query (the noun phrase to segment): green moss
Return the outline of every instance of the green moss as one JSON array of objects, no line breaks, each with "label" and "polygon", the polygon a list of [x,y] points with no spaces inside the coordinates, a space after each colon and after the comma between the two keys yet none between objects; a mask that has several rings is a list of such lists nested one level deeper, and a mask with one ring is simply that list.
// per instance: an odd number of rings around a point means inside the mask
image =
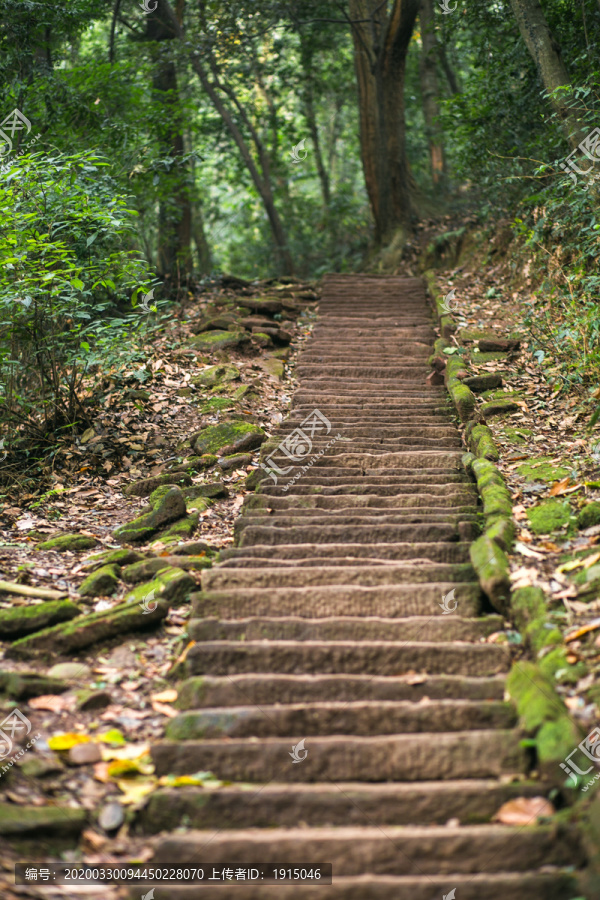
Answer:
[{"label": "green moss", "polygon": [[544,591],[540,587],[529,586],[520,588],[513,592],[511,606],[515,622],[518,628],[522,631],[532,620],[545,617],[547,609]]},{"label": "green moss", "polygon": [[187,344],[198,352],[211,352],[224,349],[237,347],[246,342],[248,338],[246,334],[241,332],[221,331],[216,330],[203,333],[191,339]]},{"label": "green moss", "polygon": [[184,602],[192,591],[196,589],[196,583],[192,576],[181,569],[174,567],[169,567],[159,572],[153,580],[140,584],[125,596],[124,600],[128,604],[140,604],[151,595],[149,606],[153,605],[154,601],[164,600],[172,604],[180,604]]},{"label": "green moss", "polygon": [[108,564],[101,567],[89,575],[82,583],[78,589],[78,593],[82,596],[92,597],[109,596],[113,594],[117,589],[121,570],[119,566],[115,564]]},{"label": "green moss", "polygon": [[560,764],[576,748],[581,739],[581,735],[577,727],[566,711],[561,717],[553,721],[548,721],[543,724],[536,735],[536,743],[538,759],[541,765]]},{"label": "green moss", "polygon": [[482,413],[485,418],[501,415],[506,415],[519,410],[518,404],[511,400],[495,400],[483,403],[480,408]]},{"label": "green moss", "polygon": [[521,429],[512,428],[505,426],[502,430],[501,435],[509,442],[515,444],[523,444],[527,443],[527,438],[532,435],[532,431],[528,429],[519,428]]},{"label": "green moss", "polygon": [[531,531],[536,534],[547,534],[560,529],[569,523],[571,515],[571,511],[568,503],[555,500],[549,500],[527,510],[527,517]]},{"label": "green moss", "polygon": [[596,501],[588,504],[580,510],[577,516],[577,523],[579,528],[583,529],[600,524],[600,502]]},{"label": "green moss", "polygon": [[217,385],[226,384],[239,378],[241,373],[234,365],[215,365],[206,369],[198,376],[192,379],[192,383],[200,385],[209,388],[215,387]]},{"label": "green moss", "polygon": [[209,414],[217,410],[221,410],[235,407],[236,401],[230,398],[223,398],[219,397],[217,398],[213,398],[208,401],[201,407],[200,412],[203,414]]},{"label": "green moss", "polygon": [[173,538],[180,539],[184,537],[187,538],[193,534],[197,527],[199,519],[199,514],[195,513],[185,517],[176,522],[168,528],[156,534],[154,539],[163,541]]},{"label": "green moss", "polygon": [[539,662],[540,669],[547,678],[553,679],[561,684],[576,684],[578,680],[584,676],[587,670],[585,665],[582,661],[573,665],[567,661],[567,649],[563,646],[558,646],[543,655]]},{"label": "green moss", "polygon": [[[494,361],[503,360],[507,358],[507,353],[503,352],[481,352],[476,348],[471,348],[469,354],[471,359],[474,364],[480,364],[482,365]],[[462,338],[462,331],[461,336]]]},{"label": "green moss", "polygon": [[481,425],[476,425],[470,430],[469,437],[469,444],[475,456],[479,458],[485,458],[492,461],[497,461],[500,457],[491,431],[487,426]]},{"label": "green moss", "polygon": [[193,512],[203,512],[208,508],[210,504],[208,500],[202,497],[198,497],[186,500],[186,506],[188,513]]},{"label": "green moss", "polygon": [[557,693],[553,683],[534,662],[521,661],[514,664],[507,678],[506,689],[511,698],[515,702],[520,719],[520,725],[527,734],[534,734],[543,723],[549,721],[558,721],[567,711],[565,705]]},{"label": "green moss", "polygon": [[108,550],[91,556],[84,560],[82,565],[85,571],[92,571],[102,566],[113,564],[117,566],[123,566],[132,564],[144,558],[142,553],[128,549],[117,549],[115,550]]},{"label": "green moss", "polygon": [[496,518],[488,520],[485,531],[486,536],[503,550],[508,553],[513,545],[516,533],[516,527],[514,522],[511,517],[503,516],[499,516]]},{"label": "green moss", "polygon": [[498,400],[500,401],[522,399],[522,393],[517,391],[507,391],[503,389],[491,389],[485,391],[481,394],[482,398],[487,401]]},{"label": "green moss", "polygon": [[517,472],[527,481],[535,481],[552,482],[560,480],[569,475],[571,470],[565,467],[553,465],[550,461],[551,457],[538,457],[537,459],[524,463],[517,467]]},{"label": "green moss", "polygon": [[508,559],[504,551],[485,534],[471,544],[470,551],[471,562],[478,576],[482,589],[486,593],[495,609],[504,615],[508,612],[510,596],[509,564]]},{"label": "green moss", "polygon": [[0,609],[0,637],[10,639],[17,638],[59,623],[67,621],[79,615],[82,611],[69,600],[57,600],[29,606],[21,606],[9,609]]},{"label": "green moss", "polygon": [[448,384],[448,389],[455,405],[461,421],[465,422],[469,420],[473,414],[475,406],[475,396],[469,388],[457,381]]},{"label": "green moss", "polygon": [[98,545],[97,539],[92,537],[75,533],[71,533],[54,537],[37,545],[36,549],[47,550],[54,550],[60,552],[86,550]]}]

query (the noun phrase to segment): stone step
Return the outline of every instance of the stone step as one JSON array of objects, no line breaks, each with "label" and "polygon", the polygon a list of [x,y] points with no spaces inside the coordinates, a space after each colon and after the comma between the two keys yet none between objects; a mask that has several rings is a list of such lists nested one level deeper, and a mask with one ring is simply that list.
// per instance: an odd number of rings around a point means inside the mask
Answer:
[{"label": "stone step", "polygon": [[310,513],[304,510],[302,515],[288,515],[283,511],[270,514],[266,512],[255,511],[240,518],[235,522],[234,535],[238,535],[248,527],[256,525],[268,525],[279,528],[309,527],[313,528],[332,525],[336,527],[342,526],[399,525],[447,524],[457,527],[460,522],[480,523],[480,516],[475,512],[421,509],[411,512],[404,510],[395,513],[389,510],[377,513],[346,511],[333,516],[314,511]]},{"label": "stone step", "polygon": [[[345,439],[368,438],[377,441],[381,439],[401,439],[415,436],[415,423],[408,421],[405,423],[386,426],[379,424],[371,425],[367,423],[360,425],[346,425],[343,435]],[[420,433],[431,438],[439,437],[443,442],[448,437],[457,437],[455,425],[450,424],[445,425],[434,420],[422,421],[423,417],[417,417],[422,420],[418,427]],[[312,444],[319,447],[329,442],[333,434],[341,429],[339,424],[334,421],[331,433],[318,435],[319,441],[316,434],[311,440]],[[295,420],[283,423],[277,430],[277,437],[294,432],[298,427],[300,423]]]},{"label": "stone step", "polygon": [[345,560],[344,565],[350,565],[349,559],[372,559],[377,558],[382,562],[388,560],[434,562],[445,564],[460,564],[469,562],[469,542],[429,542],[425,543],[409,542],[381,545],[377,544],[331,545],[324,547],[316,547],[312,545],[280,545],[277,558],[273,559],[269,550],[260,546],[253,547],[222,549],[219,554],[219,559],[230,565],[236,558],[241,566],[250,558],[261,558],[261,565],[267,566],[288,564],[292,560],[296,560],[298,566],[306,564],[306,555],[311,547],[311,558],[316,561],[327,559],[327,565],[340,565],[339,560]]},{"label": "stone step", "polygon": [[[420,516],[439,518],[446,515],[454,520],[460,518],[477,519],[480,510],[475,506],[443,504],[444,497],[439,497],[437,506],[433,501],[431,506],[421,505],[412,506],[407,503],[384,507],[361,505],[351,505],[348,500],[343,507],[331,508],[314,507],[304,508],[292,506],[277,508],[271,505],[262,507],[258,506],[243,506],[240,511],[244,520],[263,521],[269,520],[280,523],[289,519],[298,525],[300,520],[307,520],[312,523],[317,519],[334,523],[346,521],[348,517],[370,520],[389,521],[391,516],[397,522],[404,516],[407,520],[416,519]],[[409,495],[416,500],[421,499],[413,495]],[[287,500],[287,497],[273,499]]]},{"label": "stone step", "polygon": [[295,515],[311,514],[315,509],[334,516],[349,510],[364,510],[381,512],[393,509],[403,509],[412,510],[425,508],[446,509],[454,511],[458,508],[473,511],[478,509],[472,494],[461,489],[451,490],[449,485],[445,492],[420,494],[399,494],[389,497],[362,495],[348,495],[325,497],[316,495],[299,498],[289,493],[283,497],[276,496],[264,497],[259,494],[247,495],[241,510],[242,514],[246,515],[254,511],[285,511]]},{"label": "stone step", "polygon": [[475,874],[483,869],[488,873],[505,871],[508,859],[511,871],[520,872],[550,866],[562,867],[584,865],[586,857],[574,828],[565,826],[557,829],[554,825],[532,825],[527,828],[484,824],[448,828],[437,826],[389,826],[383,831],[375,826],[367,827],[265,829],[229,830],[220,832],[196,831],[163,837],[157,844],[153,865],[183,866],[206,855],[217,865],[239,860],[252,865],[272,858],[284,867],[305,861],[314,864],[331,863],[336,877],[367,874],[384,875],[440,875],[452,873]]},{"label": "stone step", "polygon": [[[437,479],[422,485],[412,485],[407,483],[408,479],[392,476],[388,479],[365,476],[359,480],[346,478],[330,479],[314,479],[317,483],[313,485],[308,476],[304,476],[293,485],[293,490],[288,496],[318,495],[320,496],[363,495],[384,496],[388,497],[418,493],[424,492],[428,493],[439,488],[439,492],[443,494],[443,479]],[[283,487],[267,478],[261,482],[256,493],[267,495],[280,495]],[[462,490],[472,499],[474,495],[470,487],[458,477],[448,479],[453,488],[458,487]]]},{"label": "stone step", "polygon": [[518,797],[546,796],[550,788],[538,782],[519,781],[505,785],[494,780],[458,780],[450,782],[437,782],[374,784],[353,783],[331,784],[266,784],[258,791],[249,791],[243,785],[231,785],[207,792],[204,788],[159,789],[151,794],[148,802],[138,815],[137,827],[147,834],[179,828],[184,821],[189,828],[295,828],[300,821],[311,827],[336,826],[367,827],[375,822],[379,825],[443,825],[451,818],[465,824],[487,823],[503,804]]},{"label": "stone step", "polygon": [[[259,571],[251,571],[241,568],[235,568],[236,559],[231,559],[232,568],[223,565],[202,571],[202,586],[204,591],[233,590],[237,588],[267,588],[315,587],[360,585],[365,587],[386,585],[390,589],[395,585],[405,585],[408,594],[420,592],[424,585],[434,584],[438,591],[448,585],[448,590],[462,583],[478,584],[475,572],[470,564],[438,564],[424,562],[420,564],[400,564],[394,561],[376,566],[369,564],[338,567],[323,565],[306,569],[292,568],[283,570],[275,566],[271,569],[261,567]],[[232,552],[243,557],[245,550],[240,552],[226,550],[222,553]],[[352,555],[351,544],[347,554]],[[280,556],[281,546],[277,549]],[[341,545],[340,551],[347,545]],[[293,549],[298,550],[299,544]],[[327,557],[326,551],[322,556]]]},{"label": "stone step", "polygon": [[[326,543],[339,543],[347,539],[355,543],[368,543],[375,541],[382,543],[404,542],[412,540],[420,542],[437,541],[459,541],[458,524],[432,524],[348,526],[327,524],[313,527],[299,526],[292,528],[282,528],[254,525],[250,525],[242,531],[240,546],[246,546],[258,544],[269,546],[292,543],[305,544],[311,541],[321,544]],[[465,522],[465,528],[460,531],[460,539],[476,538],[478,530]]]},{"label": "stone step", "polygon": [[425,360],[406,361],[402,364],[394,364],[381,362],[375,365],[350,365],[346,363],[339,364],[331,361],[325,363],[299,362],[295,369],[294,376],[307,382],[311,382],[320,378],[329,378],[334,385],[342,384],[359,379],[364,379],[368,382],[379,381],[395,385],[399,381],[415,381],[422,378],[428,374],[430,368]]},{"label": "stone step", "polygon": [[505,677],[500,675],[490,677],[438,676],[413,674],[391,677],[363,675],[288,675],[255,673],[247,675],[189,677],[182,682],[177,703],[180,709],[220,706],[236,706],[242,703],[266,704],[273,703],[307,703],[319,701],[355,701],[359,699],[421,702],[425,697],[431,700],[442,699],[500,700],[504,697]]},{"label": "stone step", "polygon": [[478,676],[488,676],[508,671],[511,655],[509,646],[497,644],[451,643],[421,641],[406,643],[390,641],[365,641],[358,643],[350,641],[257,641],[247,642],[211,641],[191,646],[186,659],[185,670],[188,675],[212,674],[221,675],[260,672],[271,672],[281,674],[295,674],[299,673],[396,675],[408,672]]},{"label": "stone step", "polygon": [[494,729],[508,729],[515,726],[517,721],[516,711],[512,705],[505,702],[456,700],[426,701],[419,704],[410,701],[390,702],[363,700],[351,702],[325,702],[308,704],[223,707],[185,711],[168,722],[165,734],[167,739],[176,741],[223,738],[270,737],[308,737],[345,734],[358,736],[445,732]]},{"label": "stone step", "polygon": [[[453,607],[455,602],[462,617],[477,616],[481,609],[481,591],[478,583],[444,582],[420,584],[383,584],[371,587],[352,585],[319,585],[300,587],[276,587],[266,590],[262,587],[241,587],[233,580],[219,590],[206,590],[190,595],[194,615],[200,617],[217,616],[221,619],[242,618],[250,616],[294,616],[310,619],[332,616],[370,617],[377,616],[388,618],[422,616],[428,621],[439,617],[445,623],[453,614],[444,614],[440,605],[444,596],[455,590],[447,605]],[[287,570],[276,569],[283,574],[287,574]]]},{"label": "stone step", "polygon": [[[479,618],[464,618],[455,613],[432,618],[416,616],[402,619],[373,616],[359,616],[308,618],[286,614],[279,617],[250,617],[239,619],[224,619],[215,617],[192,619],[189,625],[189,636],[194,641],[235,640],[254,641],[263,640],[363,641],[415,641],[426,635],[428,641],[479,641],[493,633],[503,630],[503,618],[497,614]],[[196,601],[197,606],[202,608],[202,602]]]},{"label": "stone step", "polygon": [[208,770],[221,780],[258,783],[283,782],[359,781],[366,782],[451,780],[456,779],[479,779],[526,773],[527,756],[515,731],[494,730],[367,737],[344,736],[314,737],[306,741],[307,757],[300,763],[294,764],[291,759],[292,743],[289,739],[276,738],[187,741],[158,741],[151,746],[151,753],[157,776],[189,774]]},{"label": "stone step", "polygon": [[[468,874],[449,872],[443,875],[409,876],[391,876],[361,875],[352,877],[334,876],[333,884],[277,885],[266,883],[249,884],[237,883],[231,887],[213,883],[203,884],[201,889],[204,900],[272,900],[275,892],[278,900],[347,900],[438,900],[450,893],[450,887],[456,888],[456,900],[563,900],[572,900],[582,895],[576,874],[559,872],[543,873],[527,873],[495,872],[491,874]],[[198,900],[198,886],[183,886],[175,883],[166,887],[156,887],[154,896],[155,900]],[[139,900],[140,887],[128,889],[130,900]]]}]

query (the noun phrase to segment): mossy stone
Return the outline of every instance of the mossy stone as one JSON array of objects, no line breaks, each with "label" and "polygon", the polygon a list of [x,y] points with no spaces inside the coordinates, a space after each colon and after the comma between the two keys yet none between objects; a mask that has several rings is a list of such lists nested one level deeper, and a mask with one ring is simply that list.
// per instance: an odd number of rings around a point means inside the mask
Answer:
[{"label": "mossy stone", "polygon": [[496,461],[500,458],[491,430],[486,426],[482,425],[475,425],[470,431],[468,438],[470,446],[475,456],[479,458],[485,458],[491,461]]},{"label": "mossy stone", "polygon": [[189,538],[194,532],[198,525],[199,517],[199,513],[194,513],[177,521],[168,528],[157,533],[154,537],[155,540],[165,541],[169,539],[176,539]]},{"label": "mossy stone", "polygon": [[153,580],[138,584],[124,599],[127,604],[140,604],[152,594],[151,606],[154,601],[165,601],[170,604],[178,605],[184,602],[192,591],[196,589],[197,585],[193,577],[183,570],[175,567],[169,567],[159,572]]},{"label": "mossy stone", "polygon": [[196,498],[186,499],[186,508],[188,513],[200,513],[205,511],[209,507],[210,503],[206,498],[200,497],[194,497]]},{"label": "mossy stone", "polygon": [[569,475],[571,470],[562,466],[553,465],[550,461],[550,457],[538,457],[538,458],[522,464],[518,466],[516,471],[520,475],[527,481],[535,481],[552,482],[560,480]]},{"label": "mossy stone", "polygon": [[78,834],[82,831],[86,824],[88,816],[88,811],[82,808],[50,806],[26,806],[19,804],[0,802],[0,835],[7,836],[22,836],[31,834],[52,835],[56,836]]},{"label": "mossy stone", "polygon": [[571,515],[571,511],[568,503],[555,500],[549,500],[527,510],[527,518],[531,531],[536,534],[547,534],[560,529],[569,523]]},{"label": "mossy stone", "polygon": [[470,551],[471,562],[478,576],[482,589],[486,593],[495,609],[503,615],[508,614],[510,595],[509,562],[505,552],[485,534],[471,544]]},{"label": "mossy stone", "polygon": [[80,596],[90,597],[109,596],[113,594],[117,589],[121,570],[119,566],[115,564],[105,565],[88,575],[77,590]]},{"label": "mossy stone", "polygon": [[67,621],[81,614],[81,610],[69,600],[57,600],[29,606],[21,606],[10,609],[0,609],[0,638],[7,639],[14,639],[30,634],[58,623]]},{"label": "mossy stone", "polygon": [[199,353],[209,353],[217,350],[232,349],[240,346],[248,341],[248,336],[243,332],[213,330],[199,335],[188,341],[188,346]]},{"label": "mossy stone", "polygon": [[209,414],[216,411],[235,407],[236,401],[230,398],[215,397],[209,400],[201,407],[200,412],[203,414]]},{"label": "mossy stone", "polygon": [[185,473],[179,472],[170,472],[137,481],[125,487],[124,494],[128,496],[150,496],[159,486],[188,485],[192,484],[190,476]]},{"label": "mossy stone", "polygon": [[156,558],[145,559],[125,568],[122,573],[123,580],[128,584],[148,581],[157,573],[162,570],[169,568],[170,566],[165,557],[154,557]]},{"label": "mossy stone", "polygon": [[229,494],[227,487],[220,481],[214,481],[203,484],[195,485],[185,490],[183,496],[187,499],[193,499],[197,497],[202,497],[212,499],[228,498]]},{"label": "mossy stone", "polygon": [[285,369],[284,362],[272,356],[265,359],[262,364],[263,369],[267,371],[270,375],[279,379],[283,377]]},{"label": "mossy stone", "polygon": [[252,449],[259,446],[265,440],[265,433],[259,426],[252,423],[241,421],[234,421],[207,427],[195,436],[194,443],[196,451],[201,454],[207,453],[221,455],[220,451],[229,445],[234,448],[233,452]]},{"label": "mossy stone", "polygon": [[576,748],[582,737],[580,732],[573,720],[566,713],[558,719],[546,722],[541,726],[536,736],[536,743],[539,765],[549,768],[559,764]]},{"label": "mossy stone", "polygon": [[47,550],[54,550],[60,552],[85,550],[90,549],[98,544],[98,539],[89,536],[76,533],[71,533],[54,537],[37,545],[36,549]]},{"label": "mossy stone", "polygon": [[91,556],[84,560],[81,567],[86,571],[92,571],[97,569],[102,566],[114,564],[118,566],[125,566],[136,562],[144,558],[142,554],[136,551],[125,548],[108,550]]},{"label": "mossy stone", "polygon": [[0,671],[0,694],[15,700],[26,700],[32,697],[47,695],[53,695],[62,693],[69,689],[69,685],[62,679],[36,673],[24,672],[14,672]]},{"label": "mossy stone", "polygon": [[577,516],[577,523],[579,528],[582,529],[588,528],[600,524],[600,502],[595,501],[588,504],[580,510]]},{"label": "mossy stone", "polygon": [[527,439],[532,435],[532,431],[529,429],[519,428],[519,429],[503,426],[502,434],[508,442],[515,444],[523,444],[527,443]]},{"label": "mossy stone", "polygon": [[541,670],[535,663],[528,661],[519,661],[513,665],[507,679],[506,690],[515,703],[520,719],[520,725],[527,734],[534,734],[544,722],[560,720],[566,713],[566,706],[556,691],[554,684]]},{"label": "mossy stone", "polygon": [[176,488],[171,488],[155,505],[152,511],[144,514],[130,522],[118,527],[113,532],[113,536],[117,539],[133,543],[144,541],[164,525],[179,519],[186,514],[185,500],[180,490]]},{"label": "mossy stone", "polygon": [[519,410],[518,404],[511,400],[496,400],[483,403],[480,409],[483,416],[487,418],[500,415],[506,415]]}]

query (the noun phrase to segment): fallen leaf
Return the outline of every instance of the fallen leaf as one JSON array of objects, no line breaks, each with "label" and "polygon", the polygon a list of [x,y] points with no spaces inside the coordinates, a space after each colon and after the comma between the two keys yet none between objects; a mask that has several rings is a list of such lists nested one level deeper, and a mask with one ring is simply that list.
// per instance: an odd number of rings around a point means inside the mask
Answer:
[{"label": "fallen leaf", "polygon": [[178,694],[177,690],[173,689],[168,689],[158,693],[151,695],[151,699],[160,703],[171,703],[177,700]]},{"label": "fallen leaf", "polygon": [[128,779],[121,779],[116,782],[123,795],[118,798],[122,805],[130,805],[139,803],[145,799],[156,787],[157,783],[157,779],[153,777],[149,777],[144,779],[138,779],[134,778]]},{"label": "fallen leaf", "polygon": [[67,700],[63,697],[58,695],[42,695],[37,697],[32,698],[28,701],[28,705],[33,709],[58,712],[68,708],[69,704]]},{"label": "fallen leaf", "polygon": [[89,736],[81,733],[62,733],[48,738],[48,745],[50,749],[59,751],[68,750],[79,744],[88,742],[91,740]]},{"label": "fallen leaf", "polygon": [[549,496],[556,496],[564,493],[571,483],[571,479],[567,475],[567,477],[557,482],[555,482],[549,492]]},{"label": "fallen leaf", "polygon": [[600,628],[600,619],[596,619],[583,627],[565,637],[565,643],[569,643],[576,640],[581,637],[588,633],[596,630]]},{"label": "fallen leaf", "polygon": [[523,825],[534,824],[536,820],[542,817],[549,817],[553,815],[555,810],[551,803],[542,797],[534,797],[530,798],[520,797],[504,803],[493,818],[493,821],[508,825]]},{"label": "fallen leaf", "polygon": [[178,711],[172,707],[159,702],[153,701],[151,705],[154,711],[171,718],[178,716]]}]

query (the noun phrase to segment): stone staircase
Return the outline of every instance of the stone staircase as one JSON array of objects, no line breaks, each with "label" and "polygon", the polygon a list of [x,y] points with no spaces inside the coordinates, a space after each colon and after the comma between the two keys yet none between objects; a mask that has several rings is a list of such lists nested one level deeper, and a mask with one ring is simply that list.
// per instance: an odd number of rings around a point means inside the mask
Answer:
[{"label": "stone staircase", "polygon": [[[142,814],[141,827],[156,836],[154,864],[175,866],[229,863],[333,863],[333,885],[289,886],[251,885],[155,888],[155,898],[325,898],[337,900],[440,900],[454,889],[456,900],[572,900],[578,896],[576,870],[586,864],[577,834],[562,825],[508,827],[490,822],[501,805],[514,797],[544,795],[550,786],[527,779],[530,760],[521,745],[514,708],[504,701],[504,680],[511,661],[508,645],[486,642],[486,637],[502,628],[502,619],[487,607],[469,562],[468,546],[479,530],[478,494],[461,466],[461,443],[444,388],[426,387],[427,361],[434,335],[422,283],[417,279],[330,276],[326,279],[319,321],[296,370],[299,382],[289,419],[280,426],[269,463],[277,468],[246,501],[236,527],[236,547],[222,553],[222,563],[202,575],[202,592],[194,595],[190,637],[197,642],[188,653],[179,713],[152,752],[158,774],[191,774],[205,769],[231,784],[220,789],[176,788],[157,791]],[[302,740],[307,755],[294,764],[290,751]]]}]

